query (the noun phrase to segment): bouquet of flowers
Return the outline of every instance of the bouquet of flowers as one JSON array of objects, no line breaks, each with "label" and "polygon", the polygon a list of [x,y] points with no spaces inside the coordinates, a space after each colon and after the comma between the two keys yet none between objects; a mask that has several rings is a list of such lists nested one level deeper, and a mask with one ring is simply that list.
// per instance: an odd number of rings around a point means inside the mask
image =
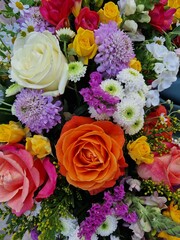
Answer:
[{"label": "bouquet of flowers", "polygon": [[122,0],[116,1],[86,0],[5,0],[0,2],[0,167],[0,239],[16,239],[51,240],[55,239],[86,240],[106,239],[113,240],[153,240],[158,239],[175,240],[180,239],[180,145],[178,134],[180,129],[179,110],[175,111],[171,99],[162,102],[161,93],[172,85],[178,78],[180,58],[180,0]]}]

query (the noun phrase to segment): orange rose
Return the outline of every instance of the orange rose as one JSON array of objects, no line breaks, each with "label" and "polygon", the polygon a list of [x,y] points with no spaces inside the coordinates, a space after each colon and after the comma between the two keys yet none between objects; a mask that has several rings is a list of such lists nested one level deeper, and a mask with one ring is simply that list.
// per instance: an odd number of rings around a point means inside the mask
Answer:
[{"label": "orange rose", "polygon": [[122,148],[125,140],[123,131],[120,126],[114,124],[108,121],[95,121],[90,118],[74,116],[73,118],[64,125],[61,135],[56,146],[56,152],[60,168],[60,173],[65,176],[68,182],[73,185],[84,190],[88,190],[92,195],[100,192],[109,187],[114,186],[117,179],[124,174],[124,170],[127,165],[124,158]]}]

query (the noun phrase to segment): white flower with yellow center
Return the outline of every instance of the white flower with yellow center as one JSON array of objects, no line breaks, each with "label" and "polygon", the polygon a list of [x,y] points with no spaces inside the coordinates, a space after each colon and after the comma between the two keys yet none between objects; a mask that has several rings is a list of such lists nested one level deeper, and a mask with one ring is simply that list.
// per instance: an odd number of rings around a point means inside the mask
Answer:
[{"label": "white flower with yellow center", "polygon": [[12,8],[14,13],[16,14],[16,13],[20,12],[21,15],[24,15],[24,11],[25,12],[29,11],[27,10],[29,7],[29,5],[25,5],[20,1],[14,0],[10,0],[10,3],[8,4],[10,8]]},{"label": "white flower with yellow center", "polygon": [[76,61],[78,62],[73,62],[69,63],[68,68],[68,79],[71,81],[75,82],[80,81],[81,78],[84,77],[87,69],[87,66],[84,66],[82,62],[80,62]]}]

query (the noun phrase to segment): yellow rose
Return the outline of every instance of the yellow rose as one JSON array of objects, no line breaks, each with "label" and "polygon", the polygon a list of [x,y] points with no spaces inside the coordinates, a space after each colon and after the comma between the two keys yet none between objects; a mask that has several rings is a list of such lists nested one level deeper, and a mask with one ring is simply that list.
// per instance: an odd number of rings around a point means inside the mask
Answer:
[{"label": "yellow rose", "polygon": [[180,0],[168,0],[168,6],[171,8],[175,8],[176,10],[175,15],[174,13],[174,18],[176,19],[174,19],[176,23],[177,19],[175,18],[180,18]]},{"label": "yellow rose", "polygon": [[95,55],[97,51],[97,46],[95,42],[94,32],[90,30],[84,29],[80,27],[78,30],[73,42],[72,45],[68,46],[71,48],[72,47],[83,62],[83,63],[87,65],[88,64],[88,60],[93,58]]},{"label": "yellow rose", "polygon": [[136,140],[132,142],[129,142],[127,145],[128,152],[132,159],[135,160],[138,165],[141,163],[145,163],[150,164],[153,162],[154,158],[153,159],[153,154],[151,154],[151,150],[149,144],[147,142],[147,137],[143,136],[142,136]]},{"label": "yellow rose", "polygon": [[0,142],[15,143],[20,142],[26,134],[25,130],[21,127],[19,123],[12,121],[10,121],[9,124],[1,124],[0,127]]},{"label": "yellow rose", "polygon": [[26,150],[30,152],[33,156],[37,156],[38,158],[42,158],[50,154],[51,152],[51,148],[50,144],[49,139],[43,136],[39,135],[35,135],[32,137],[27,137],[26,140],[26,144],[25,146]]},{"label": "yellow rose", "polygon": [[129,63],[129,67],[134,69],[140,72],[141,72],[142,68],[141,66],[141,62],[135,58],[134,58],[132,59],[131,59]]},{"label": "yellow rose", "polygon": [[120,16],[120,12],[117,5],[114,3],[110,1],[111,2],[106,3],[104,6],[104,8],[99,10],[98,13],[100,18],[100,22],[103,23],[108,23],[110,21],[115,21],[119,26],[122,21],[122,18]]},{"label": "yellow rose", "polygon": [[158,237],[166,240],[180,240],[180,238],[175,236],[170,235],[165,232],[160,232],[158,235]]}]

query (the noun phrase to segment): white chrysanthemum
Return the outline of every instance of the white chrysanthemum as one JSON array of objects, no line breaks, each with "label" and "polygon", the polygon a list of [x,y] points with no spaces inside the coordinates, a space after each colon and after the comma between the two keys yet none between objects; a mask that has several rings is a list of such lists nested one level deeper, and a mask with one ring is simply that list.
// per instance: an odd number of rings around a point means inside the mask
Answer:
[{"label": "white chrysanthemum", "polygon": [[84,77],[87,69],[87,66],[84,66],[82,62],[81,62],[75,61],[77,62],[73,62],[69,63],[68,68],[68,79],[74,82],[80,81],[81,77]]},{"label": "white chrysanthemum", "polygon": [[113,235],[110,235],[110,240],[120,240],[120,238]]},{"label": "white chrysanthemum", "polygon": [[140,91],[136,92],[127,92],[126,96],[131,96],[127,98],[130,100],[130,99],[135,102],[137,103],[135,104],[142,108],[145,106],[146,99],[145,95],[143,91]]},{"label": "white chrysanthemum", "polygon": [[108,217],[107,215],[105,222],[100,225],[102,226],[99,226],[96,232],[98,234],[101,236],[108,236],[114,232],[116,230],[118,222],[116,218],[116,217],[109,215]]},{"label": "white chrysanthemum", "polygon": [[121,99],[124,95],[124,91],[122,85],[117,81],[113,79],[107,79],[103,81],[102,81],[100,85],[101,88],[105,91],[109,93],[110,95],[119,97]]},{"label": "white chrysanthemum", "polygon": [[113,118],[115,122],[122,126],[122,127],[128,125],[132,125],[138,118],[142,111],[142,107],[138,105],[137,104],[133,99],[124,98],[121,102],[117,104],[117,111],[113,114]]},{"label": "white chrysanthemum", "polygon": [[78,225],[78,223],[76,219],[68,218],[60,217],[60,219],[62,227],[61,234],[65,236],[69,236],[73,233],[71,232],[74,232]]},{"label": "white chrysanthemum", "polygon": [[90,117],[95,119],[98,120],[108,120],[111,118],[106,114],[98,114],[96,110],[95,111],[94,107],[89,107],[88,110],[89,114],[90,112]]},{"label": "white chrysanthemum", "polygon": [[69,40],[74,38],[75,34],[76,33],[69,28],[62,28],[56,31],[56,36],[57,36],[59,40],[63,41],[66,40],[64,41],[69,41]]},{"label": "white chrysanthemum", "polygon": [[132,92],[141,90],[143,85],[145,84],[145,81],[143,75],[138,71],[132,68],[126,68],[119,72],[117,76],[117,79],[119,82],[124,84],[124,87],[126,91],[132,91]]},{"label": "white chrysanthemum", "polygon": [[141,116],[131,125],[129,125],[124,127],[125,131],[126,134],[133,135],[139,132],[142,128],[144,124],[144,120],[143,116]]}]

